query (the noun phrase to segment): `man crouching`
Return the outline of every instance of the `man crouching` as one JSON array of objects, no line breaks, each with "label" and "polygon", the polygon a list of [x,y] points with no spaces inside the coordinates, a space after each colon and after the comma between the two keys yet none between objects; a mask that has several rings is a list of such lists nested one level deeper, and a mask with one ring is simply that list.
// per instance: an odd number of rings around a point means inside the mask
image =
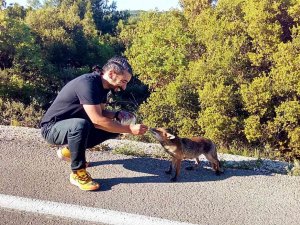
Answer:
[{"label": "man crouching", "polygon": [[131,115],[125,111],[115,112],[109,111],[105,109],[105,104],[107,99],[107,95],[110,90],[116,91],[125,90],[132,77],[132,68],[126,59],[122,57],[114,57],[107,62],[101,70],[79,76],[66,84],[58,94],[56,98],[43,117],[41,123],[41,132],[46,141],[51,144],[60,145],[67,145],[67,147],[59,150],[58,154],[60,158],[71,162],[72,173],[70,175],[70,183],[77,186],[82,190],[96,190],[100,188],[100,185],[94,181],[86,169],[87,164],[85,154],[86,149],[97,145],[108,139],[115,138],[120,133],[129,133],[135,135],[142,135],[148,130],[147,126],[140,124],[122,124],[114,119],[121,121],[123,117],[127,117]]}]

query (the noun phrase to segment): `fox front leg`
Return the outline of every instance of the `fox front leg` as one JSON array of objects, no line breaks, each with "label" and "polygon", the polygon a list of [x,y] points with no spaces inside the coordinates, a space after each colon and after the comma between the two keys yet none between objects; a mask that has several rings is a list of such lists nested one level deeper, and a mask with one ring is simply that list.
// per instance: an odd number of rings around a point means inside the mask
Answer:
[{"label": "fox front leg", "polygon": [[173,178],[171,178],[172,183],[173,182],[176,182],[178,177],[180,173],[181,163],[181,159],[176,159],[175,162],[174,166],[175,165],[176,172]]},{"label": "fox front leg", "polygon": [[170,164],[169,169],[164,172],[167,174],[171,174],[172,172],[172,170],[173,166],[171,161]]},{"label": "fox front leg", "polygon": [[167,174],[171,174],[172,172],[173,167],[177,166],[176,165],[176,158],[172,157],[172,159],[168,170],[164,172]]}]

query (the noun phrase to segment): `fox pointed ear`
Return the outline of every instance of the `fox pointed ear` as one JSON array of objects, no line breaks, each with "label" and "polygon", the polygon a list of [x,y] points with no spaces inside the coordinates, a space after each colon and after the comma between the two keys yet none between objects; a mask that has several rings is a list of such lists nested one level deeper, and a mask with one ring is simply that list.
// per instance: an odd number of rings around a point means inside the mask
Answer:
[{"label": "fox pointed ear", "polygon": [[168,133],[167,134],[167,138],[171,140],[174,139],[175,139],[175,135]]}]

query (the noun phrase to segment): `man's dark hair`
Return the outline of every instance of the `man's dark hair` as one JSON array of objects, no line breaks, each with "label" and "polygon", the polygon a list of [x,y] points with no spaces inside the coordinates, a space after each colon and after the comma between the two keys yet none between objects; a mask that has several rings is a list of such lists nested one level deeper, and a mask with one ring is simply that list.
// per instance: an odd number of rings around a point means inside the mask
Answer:
[{"label": "man's dark hair", "polygon": [[110,69],[112,69],[118,74],[122,74],[125,70],[129,72],[131,74],[133,74],[132,68],[131,66],[125,57],[116,56],[108,60],[108,62],[102,67],[103,71],[104,72]]}]

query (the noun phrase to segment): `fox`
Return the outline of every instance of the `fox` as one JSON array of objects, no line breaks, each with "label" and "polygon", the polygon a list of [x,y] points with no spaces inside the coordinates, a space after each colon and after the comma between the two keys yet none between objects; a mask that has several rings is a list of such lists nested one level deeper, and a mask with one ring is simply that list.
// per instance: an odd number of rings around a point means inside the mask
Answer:
[{"label": "fox", "polygon": [[166,128],[149,128],[149,130],[157,141],[159,141],[164,149],[172,158],[169,168],[165,173],[168,174],[172,174],[173,166],[175,169],[175,175],[171,179],[172,182],[177,182],[180,172],[182,160],[187,159],[195,159],[195,165],[186,167],[187,170],[192,170],[198,167],[200,163],[199,156],[203,154],[206,158],[211,164],[214,171],[215,171],[216,175],[220,175],[223,171],[220,166],[220,162],[217,155],[216,145],[209,139],[202,137],[182,138],[169,132]]}]

